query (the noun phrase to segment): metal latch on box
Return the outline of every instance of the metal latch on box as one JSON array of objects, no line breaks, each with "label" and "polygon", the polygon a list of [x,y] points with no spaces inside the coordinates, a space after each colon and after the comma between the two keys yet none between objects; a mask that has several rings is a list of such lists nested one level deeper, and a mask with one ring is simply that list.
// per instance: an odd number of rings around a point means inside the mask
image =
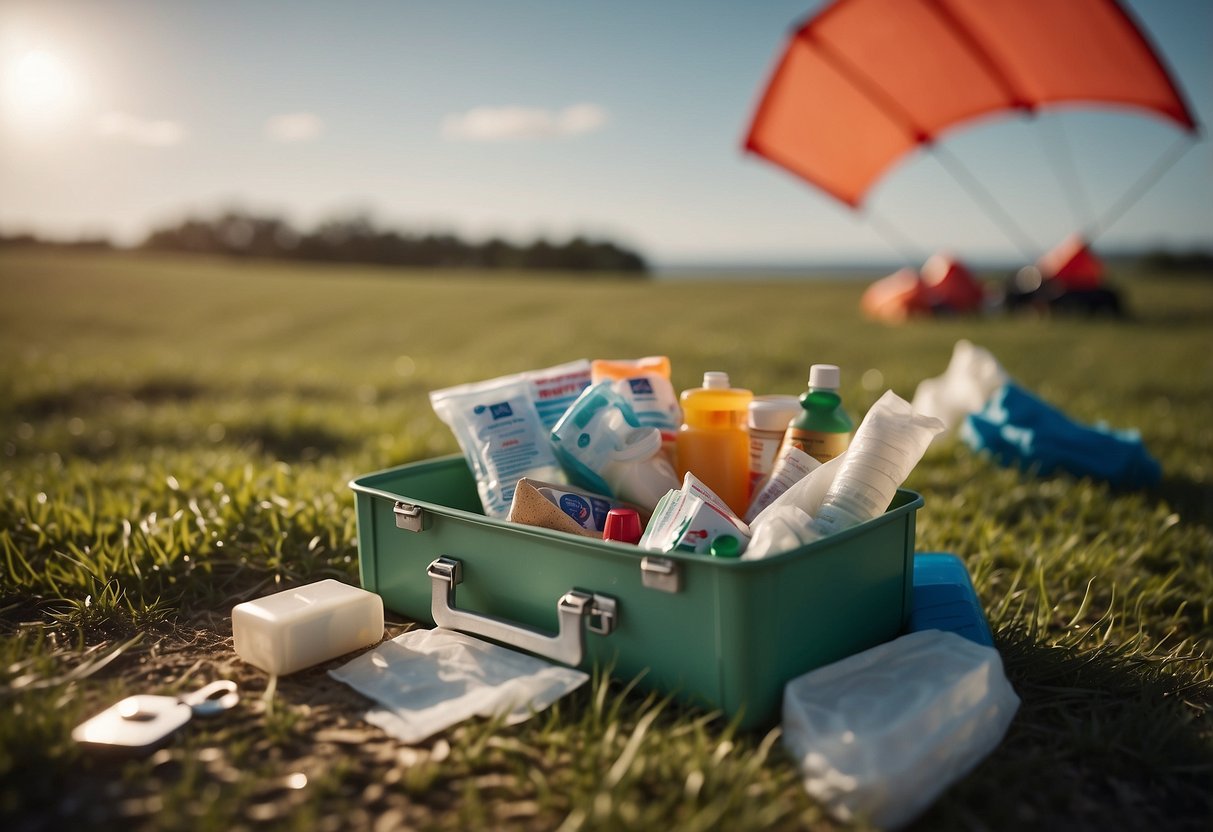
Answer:
[{"label": "metal latch on box", "polygon": [[401,501],[396,501],[394,508],[395,523],[397,528],[415,532],[423,531],[425,527],[425,516],[424,511],[421,507]]},{"label": "metal latch on box", "polygon": [[642,584],[646,587],[670,593],[679,593],[682,587],[681,565],[673,559],[656,556],[646,556],[641,559]]},{"label": "metal latch on box", "polygon": [[560,599],[559,605],[561,609],[570,609],[585,617],[585,626],[589,631],[602,635],[609,635],[614,631],[616,623],[616,601],[612,598],[594,593],[588,593],[577,590],[572,590]]}]

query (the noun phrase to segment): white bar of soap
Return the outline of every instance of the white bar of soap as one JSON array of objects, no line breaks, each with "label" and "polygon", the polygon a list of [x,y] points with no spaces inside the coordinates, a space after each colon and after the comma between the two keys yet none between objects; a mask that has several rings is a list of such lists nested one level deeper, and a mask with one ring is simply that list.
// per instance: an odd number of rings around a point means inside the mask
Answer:
[{"label": "white bar of soap", "polygon": [[382,599],[374,593],[331,579],[327,579],[236,605],[232,611],[232,627],[235,652],[245,661],[272,674],[286,675],[377,643],[384,633],[384,616]]}]

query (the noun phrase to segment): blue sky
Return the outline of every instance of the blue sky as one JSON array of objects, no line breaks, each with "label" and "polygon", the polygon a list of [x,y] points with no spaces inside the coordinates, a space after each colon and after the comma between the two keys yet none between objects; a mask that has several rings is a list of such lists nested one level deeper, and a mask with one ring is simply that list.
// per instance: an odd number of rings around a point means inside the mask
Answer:
[{"label": "blue sky", "polygon": [[[337,214],[363,210],[385,225],[524,239],[586,233],[635,246],[659,265],[901,259],[867,219],[739,148],[751,113],[792,23],[823,5],[819,2],[539,2],[204,2],[0,0],[0,228],[58,234],[103,233],[136,242],[151,224],[231,206],[280,214],[305,227]],[[946,142],[1043,250],[1075,229],[1075,219],[1042,149],[1042,133],[1063,131],[1094,214],[1102,213],[1174,143],[1179,131],[1157,119],[1110,111],[1066,110],[1030,122],[1012,118],[955,132]],[[944,247],[970,258],[1016,258],[1022,255],[929,154],[919,152],[895,167],[870,194],[868,205],[925,254]],[[1152,244],[1213,245],[1213,142],[1196,144],[1153,190],[1099,240],[1105,248]],[[1205,0],[1131,0],[1126,3],[1167,60],[1202,124],[1213,118],[1213,4]]]}]

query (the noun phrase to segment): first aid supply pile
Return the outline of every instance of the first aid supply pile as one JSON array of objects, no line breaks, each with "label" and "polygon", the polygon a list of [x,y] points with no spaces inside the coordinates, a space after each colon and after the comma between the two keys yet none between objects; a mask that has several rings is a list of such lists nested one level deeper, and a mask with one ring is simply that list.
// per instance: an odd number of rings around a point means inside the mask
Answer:
[{"label": "first aid supply pile", "polygon": [[[627,360],[579,360],[555,367],[436,391],[429,396],[436,412],[452,429],[476,478],[485,514],[572,532],[563,512],[582,529],[602,534],[606,511],[586,510],[588,506],[610,507],[612,500],[635,505],[647,523],[639,545],[647,550],[710,553],[718,536],[729,538],[717,549],[750,559],[774,555],[881,515],[944,422],[919,413],[889,390],[879,399],[855,430],[840,395],[841,371],[836,365],[816,364],[809,369],[807,390],[799,396],[755,394],[720,371],[704,372],[702,385],[675,395],[667,356]],[[535,381],[560,377],[559,402],[572,401],[559,414],[549,387]],[[536,510],[535,493],[545,497],[559,512]],[[578,495],[560,491],[565,485],[583,489]],[[816,488],[794,487],[807,478]],[[756,536],[763,544],[749,547]]]}]

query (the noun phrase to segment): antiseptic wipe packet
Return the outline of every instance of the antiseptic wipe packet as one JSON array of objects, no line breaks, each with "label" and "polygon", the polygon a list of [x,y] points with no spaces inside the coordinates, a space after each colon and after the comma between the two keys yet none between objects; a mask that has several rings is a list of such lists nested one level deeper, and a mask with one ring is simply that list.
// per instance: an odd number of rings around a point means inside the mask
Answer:
[{"label": "antiseptic wipe packet", "polygon": [[541,421],[546,429],[550,430],[561,417],[567,409],[590,384],[591,377],[590,362],[584,358],[563,364],[538,370],[529,371],[521,374],[530,385],[531,395]]},{"label": "antiseptic wipe packet", "polygon": [[433,410],[452,430],[476,479],[479,496],[486,515],[502,519],[508,515],[517,480],[524,477],[557,483],[566,482],[563,470],[554,455],[544,426],[533,402],[531,381],[517,375],[433,391],[429,395]]},{"label": "antiseptic wipe packet", "polygon": [[405,743],[415,743],[473,716],[494,717],[502,714],[507,725],[520,723],[589,680],[588,673],[558,665],[453,631],[437,628],[414,630],[379,645],[329,673],[335,679],[349,685],[379,705],[366,713],[366,719]]},{"label": "antiseptic wipe packet", "polygon": [[749,527],[733,514],[721,498],[691,473],[687,471],[681,489],[669,491],[658,504],[638,544],[643,549],[666,552],[677,551],[708,553],[714,540],[722,535],[736,538],[743,551],[750,538]]}]

